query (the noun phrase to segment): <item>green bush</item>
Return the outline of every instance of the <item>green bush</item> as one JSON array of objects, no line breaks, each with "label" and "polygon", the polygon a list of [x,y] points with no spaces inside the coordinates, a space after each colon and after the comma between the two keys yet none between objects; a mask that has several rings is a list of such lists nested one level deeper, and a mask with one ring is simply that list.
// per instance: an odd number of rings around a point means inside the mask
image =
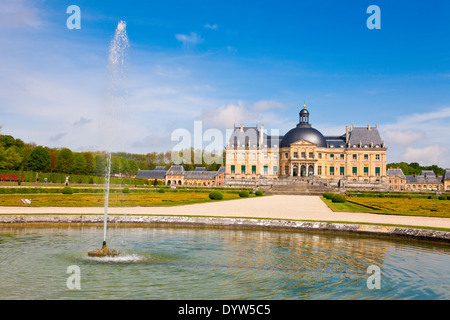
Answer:
[{"label": "green bush", "polygon": [[335,203],[344,203],[346,202],[346,198],[345,195],[341,194],[334,194],[332,198],[332,202]]},{"label": "green bush", "polygon": [[324,198],[328,199],[332,199],[332,197],[334,194],[330,192],[325,192],[323,195]]},{"label": "green bush", "polygon": [[130,193],[130,189],[127,187],[126,187],[122,189],[122,193],[125,194],[126,194]]},{"label": "green bush", "polygon": [[159,191],[157,192],[161,193],[165,193],[165,189],[161,188],[157,190]]},{"label": "green bush", "polygon": [[242,197],[249,197],[249,192],[247,190],[243,190],[239,192],[239,196]]},{"label": "green bush", "polygon": [[223,194],[219,191],[215,190],[209,193],[209,198],[212,200],[222,200],[223,198]]},{"label": "green bush", "polygon": [[447,196],[443,195],[440,195],[439,198],[439,200],[447,200]]},{"label": "green bush", "polygon": [[429,194],[428,199],[438,199],[438,196],[434,195],[430,195]]},{"label": "green bush", "polygon": [[255,196],[262,196],[263,194],[264,193],[260,190],[258,190],[255,192]]},{"label": "green bush", "polygon": [[74,191],[72,191],[74,190],[70,187],[67,186],[62,189],[62,194],[73,194]]}]

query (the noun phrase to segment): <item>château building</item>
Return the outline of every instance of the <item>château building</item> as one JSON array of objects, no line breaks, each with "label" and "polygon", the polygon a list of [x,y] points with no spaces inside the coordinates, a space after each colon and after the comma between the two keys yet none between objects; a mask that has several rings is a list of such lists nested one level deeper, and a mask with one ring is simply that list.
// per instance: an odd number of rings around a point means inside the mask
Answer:
[{"label": "ch\u00e2teau building", "polygon": [[309,120],[310,114],[304,104],[299,114],[299,123],[283,136],[278,134],[268,135],[264,130],[263,125],[253,127],[235,126],[232,134],[226,146],[226,157],[225,180],[228,181],[266,179],[273,179],[278,180],[293,177],[309,177],[334,181],[342,181],[374,183],[387,181],[386,166],[386,147],[379,133],[377,125],[363,127],[347,126],[343,134],[335,136],[325,136],[318,130],[312,127]]}]

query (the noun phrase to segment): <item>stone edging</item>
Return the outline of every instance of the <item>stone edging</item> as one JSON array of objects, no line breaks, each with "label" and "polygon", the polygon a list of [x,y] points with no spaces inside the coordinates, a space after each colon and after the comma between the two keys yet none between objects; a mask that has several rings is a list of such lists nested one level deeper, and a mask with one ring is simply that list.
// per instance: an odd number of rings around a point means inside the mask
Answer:
[{"label": "stone edging", "polygon": [[[339,233],[351,233],[393,237],[402,237],[436,241],[441,241],[450,243],[450,232],[425,229],[376,225],[345,223],[315,222],[288,220],[260,219],[242,218],[231,218],[180,216],[165,216],[147,215],[143,216],[133,215],[108,215],[108,226],[129,225],[165,225],[217,227],[244,228],[271,229],[284,229],[310,231],[317,231]],[[0,215],[0,225],[24,224],[103,224],[103,215],[30,215]]]}]

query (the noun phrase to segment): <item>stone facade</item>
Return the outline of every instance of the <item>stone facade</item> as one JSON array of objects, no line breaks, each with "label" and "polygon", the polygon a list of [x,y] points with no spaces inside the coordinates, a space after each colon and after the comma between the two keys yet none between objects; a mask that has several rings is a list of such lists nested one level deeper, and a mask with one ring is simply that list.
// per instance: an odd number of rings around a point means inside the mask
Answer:
[{"label": "stone facade", "polygon": [[256,181],[260,179],[282,179],[292,177],[307,177],[326,180],[334,182],[343,181],[363,183],[382,183],[387,181],[386,164],[386,148],[379,134],[377,127],[346,127],[345,134],[338,136],[324,136],[309,124],[309,113],[305,105],[301,111],[299,124],[284,136],[266,134],[262,125],[254,127],[235,126],[226,148],[226,159],[225,178],[227,184],[237,184],[237,181]]}]

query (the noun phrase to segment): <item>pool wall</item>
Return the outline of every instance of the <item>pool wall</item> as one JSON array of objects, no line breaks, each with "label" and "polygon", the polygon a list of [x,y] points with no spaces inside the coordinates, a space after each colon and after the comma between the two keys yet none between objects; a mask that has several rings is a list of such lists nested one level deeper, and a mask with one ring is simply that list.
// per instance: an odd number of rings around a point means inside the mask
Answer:
[{"label": "pool wall", "polygon": [[[317,231],[323,232],[363,234],[391,237],[399,237],[423,240],[446,242],[450,243],[450,232],[435,230],[394,226],[347,223],[321,222],[286,220],[241,218],[211,217],[188,216],[128,215],[108,215],[108,226],[111,227],[121,225],[161,225],[184,226],[211,227],[238,228],[275,229],[286,230]],[[103,224],[103,215],[30,215],[0,215],[0,225],[23,224],[71,224],[82,225]]]}]

